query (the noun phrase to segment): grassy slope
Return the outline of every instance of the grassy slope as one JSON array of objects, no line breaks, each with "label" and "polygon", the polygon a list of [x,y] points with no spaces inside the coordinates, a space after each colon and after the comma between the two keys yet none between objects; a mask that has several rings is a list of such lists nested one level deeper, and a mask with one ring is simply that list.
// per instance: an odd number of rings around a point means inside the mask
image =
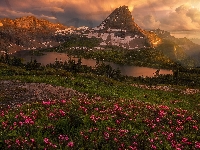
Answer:
[{"label": "grassy slope", "polygon": [[[164,39],[162,44],[161,44],[156,48],[141,49],[135,50],[129,50],[116,46],[107,46],[106,45],[105,50],[92,50],[90,49],[94,47],[99,45],[100,40],[95,38],[90,39],[88,38],[73,37],[59,47],[55,48],[45,49],[42,51],[48,51],[65,52],[69,54],[70,55],[77,56],[81,56],[81,57],[94,59],[103,60],[116,63],[119,64],[134,65],[139,66],[144,66],[156,68],[170,69],[175,66],[174,62],[180,63],[185,66],[192,67],[195,65],[195,62],[184,53],[184,52],[178,45],[171,41],[165,40]],[[73,47],[87,47],[91,50],[75,49],[70,49]]]},{"label": "grassy slope", "polygon": [[[184,109],[193,110],[198,110],[198,105],[195,105],[200,103],[200,98],[199,94],[189,95],[180,94],[180,92],[175,91],[171,92],[167,91],[143,89],[131,86],[130,83],[125,83],[101,76],[99,76],[92,74],[77,74],[75,75],[68,72],[55,70],[51,68],[52,75],[45,75],[50,73],[48,70],[45,74],[45,71],[41,72],[36,75],[36,73],[15,67],[12,67],[1,64],[0,79],[3,80],[20,80],[24,82],[31,82],[48,83],[54,85],[72,88],[78,91],[91,95],[98,95],[102,97],[113,98],[118,98],[137,99],[146,102],[150,102],[156,104],[162,104],[167,105],[173,107],[179,107]],[[8,75],[13,73],[13,72],[18,73],[22,73],[25,75]],[[177,100],[181,102],[174,104],[170,103]],[[181,87],[184,88],[186,87]]]},{"label": "grassy slope", "polygon": [[[53,69],[40,72],[28,71],[15,67],[11,67],[6,65],[0,64],[0,80],[20,80],[24,82],[39,82],[73,88],[78,91],[89,94],[89,95],[73,97],[66,100],[58,101],[46,101],[35,103],[20,105],[13,109],[9,108],[1,110],[0,127],[0,149],[82,149],[153,149],[166,149],[170,150],[176,148],[195,149],[200,147],[199,126],[199,107],[200,97],[198,94],[190,95],[185,95],[181,94],[176,91],[172,92],[142,89],[131,86],[130,84],[117,81],[105,77],[92,74],[73,74]],[[45,75],[49,72],[53,75]],[[98,95],[103,97],[99,99]]]}]

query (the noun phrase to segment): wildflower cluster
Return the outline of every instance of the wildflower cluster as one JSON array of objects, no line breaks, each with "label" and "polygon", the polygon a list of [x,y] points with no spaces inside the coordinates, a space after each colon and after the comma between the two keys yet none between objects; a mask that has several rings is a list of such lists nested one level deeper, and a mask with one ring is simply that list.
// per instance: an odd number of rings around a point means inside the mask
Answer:
[{"label": "wildflower cluster", "polygon": [[3,149],[76,149],[80,148],[89,149],[128,149],[132,150],[143,149],[196,149],[200,149],[200,123],[199,112],[193,112],[177,108],[171,108],[165,105],[157,105],[143,102],[134,99],[130,100],[124,99],[112,99],[112,100],[99,97],[93,97],[89,98],[85,95],[81,94],[78,96],[64,100],[50,100],[41,102],[18,105],[14,108],[4,108],[0,110],[1,121],[0,128],[0,133],[2,138],[0,148]]}]

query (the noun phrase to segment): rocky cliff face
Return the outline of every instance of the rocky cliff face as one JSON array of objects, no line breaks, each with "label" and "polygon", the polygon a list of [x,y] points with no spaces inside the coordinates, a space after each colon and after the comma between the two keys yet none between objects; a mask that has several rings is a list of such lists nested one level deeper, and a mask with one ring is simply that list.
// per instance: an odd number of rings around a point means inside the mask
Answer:
[{"label": "rocky cliff face", "polygon": [[123,47],[129,49],[135,49],[142,48],[151,47],[155,46],[161,42],[161,39],[155,34],[153,32],[149,32],[142,29],[135,23],[130,11],[129,12],[128,6],[119,6],[121,7],[115,9],[100,25],[94,28],[89,32],[88,37],[92,37],[93,36],[98,38],[98,37],[103,39],[102,45],[115,45]]},{"label": "rocky cliff face", "polygon": [[161,37],[162,43],[158,48],[162,51],[162,52],[173,60],[177,60],[177,61],[181,62],[182,65],[187,66],[193,67],[194,66],[199,66],[200,64],[199,58],[200,50],[200,45],[198,45],[194,43],[185,37],[186,38],[176,38],[170,34],[170,32],[159,29],[158,29],[150,31]]},{"label": "rocky cliff face", "polygon": [[0,19],[0,21],[2,25],[2,27],[7,28],[18,28],[30,30],[33,29],[35,31],[36,29],[43,30],[47,30],[45,29],[51,30],[49,29],[54,30],[57,28],[62,29],[67,28],[63,25],[59,24],[55,24],[48,21],[44,19],[37,19],[36,17],[32,16],[25,16],[27,17],[23,17],[15,19],[14,20],[6,18],[4,19]]},{"label": "rocky cliff face", "polygon": [[115,9],[99,26],[99,28],[103,29],[107,29],[111,28],[114,29],[118,29],[130,31],[134,31],[138,30],[135,24],[134,25],[134,20],[132,16],[130,10],[129,12],[128,6],[120,6],[120,7]]},{"label": "rocky cliff face", "polygon": [[73,28],[69,28],[63,25],[59,24],[55,24],[48,21],[44,19],[37,19],[36,17],[32,16],[23,17],[12,20],[7,18],[3,19],[0,19],[0,42],[7,43],[7,46],[0,46],[0,49],[4,49],[9,48],[10,52],[18,51],[19,50],[34,49],[50,47],[54,46],[60,42],[65,40],[73,34],[87,37],[88,39],[93,37],[101,39],[102,41],[99,46],[102,47],[109,45],[118,46],[129,49],[136,49],[156,46],[161,41],[159,37],[154,34],[153,32],[149,32],[142,29],[135,23],[130,11],[127,6],[121,6],[115,9],[100,25],[92,29],[87,27]]},{"label": "rocky cliff face", "polygon": [[23,17],[15,19],[14,20],[6,18],[4,19],[0,19],[0,43],[4,43],[2,46],[2,44],[0,45],[0,49],[4,51],[5,47],[9,49],[11,53],[15,51],[28,49],[35,48],[40,48],[44,45],[38,43],[40,43],[46,41],[55,41],[54,36],[55,31],[59,29],[63,29],[67,28],[66,26],[59,24],[55,24],[48,21],[44,19],[37,19],[36,17],[32,16],[26,16],[28,17]]}]

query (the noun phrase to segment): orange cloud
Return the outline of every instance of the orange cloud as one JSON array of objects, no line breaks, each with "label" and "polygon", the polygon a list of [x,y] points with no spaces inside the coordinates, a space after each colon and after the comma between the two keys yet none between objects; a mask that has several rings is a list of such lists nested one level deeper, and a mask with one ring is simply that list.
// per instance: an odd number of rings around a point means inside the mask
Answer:
[{"label": "orange cloud", "polygon": [[[6,0],[4,1],[0,1],[0,17],[8,16],[17,17],[28,15],[33,15],[41,17],[42,16],[48,19],[53,20],[57,20],[61,23],[66,23],[75,21],[78,26],[84,25],[85,22],[86,27],[89,24],[94,26],[95,25],[100,24],[102,20],[106,18],[114,9],[120,6],[124,5],[128,6],[136,22],[144,28],[156,28],[158,27],[169,30],[184,29],[200,29],[199,22],[200,16],[198,8],[200,8],[200,0],[108,0],[110,1],[104,0],[42,0],[44,1],[38,0]],[[7,1],[7,3],[4,2]]]},{"label": "orange cloud", "polygon": [[64,10],[63,8],[55,7],[36,7],[38,8],[33,8],[33,10],[40,11],[48,11],[61,12],[62,12],[63,14]]}]

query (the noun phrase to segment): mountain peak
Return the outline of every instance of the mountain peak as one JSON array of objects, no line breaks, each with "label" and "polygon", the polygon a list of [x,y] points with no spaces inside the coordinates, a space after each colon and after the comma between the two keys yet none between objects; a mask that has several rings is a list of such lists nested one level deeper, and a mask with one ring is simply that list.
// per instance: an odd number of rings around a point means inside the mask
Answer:
[{"label": "mountain peak", "polygon": [[58,28],[63,29],[67,28],[63,25],[49,22],[48,20],[43,19],[39,19],[34,16],[26,16],[22,17],[14,19],[7,19],[9,18],[0,19],[0,25],[1,27],[1,22],[6,28],[6,26],[9,27],[13,27],[27,29],[40,29],[40,30],[49,28],[50,29],[54,29]]},{"label": "mountain peak", "polygon": [[114,29],[129,30],[133,30],[135,29],[134,25],[135,23],[130,11],[129,12],[128,6],[124,6],[126,5],[122,6],[119,6],[121,7],[115,9],[100,25],[101,27],[102,25],[102,29],[106,29],[110,28]]},{"label": "mountain peak", "polygon": [[[153,47],[158,45],[161,41],[159,37],[158,37],[153,33],[146,31],[142,29],[135,23],[131,13],[127,6],[124,5],[117,8],[98,26],[94,28],[95,32],[98,31],[98,33],[102,33],[104,32],[110,34],[112,40],[116,39],[122,42],[122,43],[127,42],[126,47],[127,48],[138,48],[151,46]],[[114,35],[114,37],[111,36]],[[109,40],[110,39],[106,40],[109,41]],[[124,40],[125,38],[125,42]]]}]

